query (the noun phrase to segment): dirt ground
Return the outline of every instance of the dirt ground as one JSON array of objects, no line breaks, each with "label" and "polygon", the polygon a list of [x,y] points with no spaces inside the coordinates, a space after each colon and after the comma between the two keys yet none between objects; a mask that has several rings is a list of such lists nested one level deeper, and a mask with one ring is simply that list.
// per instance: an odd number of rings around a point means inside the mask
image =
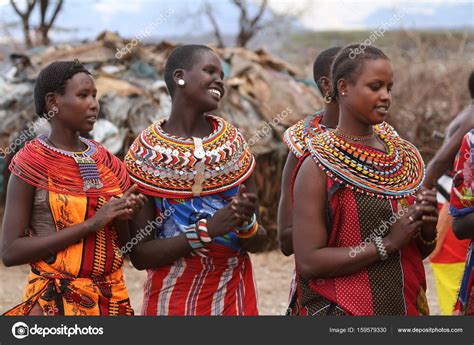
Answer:
[{"label": "dirt ground", "polygon": [[[277,250],[252,255],[252,261],[254,269],[254,273],[257,283],[259,306],[260,314],[265,315],[283,315],[286,309],[288,298],[290,282],[294,265],[294,261],[293,257],[285,257]],[[26,281],[29,271],[29,266],[26,265],[6,268],[0,260],[0,314],[12,307],[21,302],[25,287]],[[140,312],[142,300],[142,290],[146,272],[134,269],[130,262],[126,261],[124,268],[125,280],[128,288],[132,306],[137,314]],[[429,265],[425,263],[427,278],[428,289],[427,294],[431,314],[435,315],[439,314],[439,309],[437,301],[433,274]],[[1,228],[2,212],[0,208],[0,226]]]}]

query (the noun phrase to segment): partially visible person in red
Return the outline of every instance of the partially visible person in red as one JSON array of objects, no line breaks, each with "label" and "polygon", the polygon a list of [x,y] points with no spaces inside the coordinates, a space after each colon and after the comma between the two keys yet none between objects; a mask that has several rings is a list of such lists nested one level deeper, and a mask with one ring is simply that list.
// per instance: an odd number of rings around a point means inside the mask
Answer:
[{"label": "partially visible person in red", "polygon": [[292,183],[297,166],[299,161],[308,151],[306,147],[306,140],[311,138],[321,131],[327,128],[332,129],[337,126],[339,115],[339,109],[336,100],[331,97],[331,85],[329,77],[331,64],[341,47],[332,47],[321,52],[316,59],[313,65],[313,78],[324,100],[324,108],[309,116],[290,127],[284,133],[283,140],[290,150],[284,167],[281,186],[281,193],[278,211],[277,229],[278,231],[278,240],[281,250],[284,255],[288,256],[293,254],[292,237]]},{"label": "partially visible person in red", "polygon": [[427,166],[426,176],[423,186],[429,189],[437,185],[438,191],[438,199],[440,211],[437,229],[437,246],[429,258],[435,279],[437,296],[441,315],[451,315],[458,293],[459,283],[464,272],[466,256],[468,250],[469,240],[458,240],[452,230],[452,218],[449,214],[450,203],[449,196],[451,189],[453,173],[452,169],[455,158],[460,148],[464,137],[474,126],[474,72],[471,73],[468,79],[468,87],[471,97],[471,103],[463,109],[448,126],[445,131],[445,139],[442,146]]},{"label": "partially visible person in red", "polygon": [[451,203],[450,212],[453,217],[453,229],[456,236],[460,239],[467,239],[471,240],[467,255],[465,268],[454,311],[454,315],[474,315],[474,258],[473,254],[474,226],[474,129],[472,129],[464,138],[459,152],[454,165],[455,173],[451,195]]}]

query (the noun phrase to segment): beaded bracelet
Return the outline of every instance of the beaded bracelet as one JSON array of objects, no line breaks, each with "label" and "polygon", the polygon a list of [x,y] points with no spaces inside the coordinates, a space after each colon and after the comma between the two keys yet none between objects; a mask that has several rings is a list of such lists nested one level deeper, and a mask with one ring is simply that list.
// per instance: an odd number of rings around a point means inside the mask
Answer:
[{"label": "beaded bracelet", "polygon": [[252,226],[253,228],[256,222],[256,214],[254,213],[252,217],[252,219],[250,223],[245,222],[244,225],[245,226],[238,227],[237,230],[242,233],[245,233],[251,230]]},{"label": "beaded bracelet", "polygon": [[418,232],[417,236],[415,237],[418,237],[423,244],[427,246],[430,246],[436,243],[437,241],[437,235],[433,240],[429,241],[426,241],[423,237],[421,233],[422,232]]},{"label": "beaded bracelet", "polygon": [[376,248],[376,250],[382,261],[386,260],[388,258],[388,254],[384,244],[383,245],[382,237],[378,236],[376,237],[375,237],[373,242]]},{"label": "beaded bracelet", "polygon": [[237,236],[241,239],[248,239],[253,237],[257,234],[259,225],[257,222],[255,222],[252,228],[249,230],[245,232],[237,231]]},{"label": "beaded bracelet", "polygon": [[196,230],[196,224],[192,224],[185,228],[185,234],[189,244],[193,250],[199,249],[204,247],[204,243],[201,240]]},{"label": "beaded bracelet", "polygon": [[209,236],[207,226],[207,219],[200,219],[197,223],[197,231],[201,242],[205,245],[208,243],[212,242],[212,238]]}]

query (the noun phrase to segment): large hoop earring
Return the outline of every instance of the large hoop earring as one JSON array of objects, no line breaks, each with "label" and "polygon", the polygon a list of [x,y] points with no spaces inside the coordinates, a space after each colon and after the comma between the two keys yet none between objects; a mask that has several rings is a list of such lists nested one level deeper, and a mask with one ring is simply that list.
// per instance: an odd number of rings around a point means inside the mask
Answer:
[{"label": "large hoop earring", "polygon": [[325,95],[323,99],[324,103],[329,104],[332,102],[332,97],[329,95]]}]

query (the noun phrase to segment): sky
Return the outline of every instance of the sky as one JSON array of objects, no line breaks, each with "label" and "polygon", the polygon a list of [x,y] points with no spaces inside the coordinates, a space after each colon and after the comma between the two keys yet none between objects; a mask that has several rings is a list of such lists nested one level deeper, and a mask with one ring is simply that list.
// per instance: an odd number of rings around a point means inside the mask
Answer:
[{"label": "sky", "polygon": [[[441,0],[437,1],[404,1],[382,0],[375,1],[319,0],[269,0],[269,7],[277,14],[294,14],[298,19],[297,26],[310,30],[341,30],[374,29],[383,26],[389,29],[408,28],[447,28],[474,27],[474,1]],[[169,37],[193,34],[204,34],[210,32],[211,28],[207,20],[197,14],[206,0],[127,0],[64,0],[64,5],[55,25],[69,31],[60,33],[56,32],[51,34],[54,39],[63,40],[93,39],[101,32],[106,29],[118,32],[123,37],[134,38],[146,28],[148,39],[165,39]],[[211,0],[218,21],[224,34],[236,34],[239,13],[229,0]],[[20,19],[14,13],[8,0],[0,0],[0,25]],[[10,35],[21,38],[21,30],[9,29]],[[0,30],[0,38],[6,36],[5,30]],[[33,22],[37,19],[36,10]],[[22,0],[16,2],[23,4]]]}]

